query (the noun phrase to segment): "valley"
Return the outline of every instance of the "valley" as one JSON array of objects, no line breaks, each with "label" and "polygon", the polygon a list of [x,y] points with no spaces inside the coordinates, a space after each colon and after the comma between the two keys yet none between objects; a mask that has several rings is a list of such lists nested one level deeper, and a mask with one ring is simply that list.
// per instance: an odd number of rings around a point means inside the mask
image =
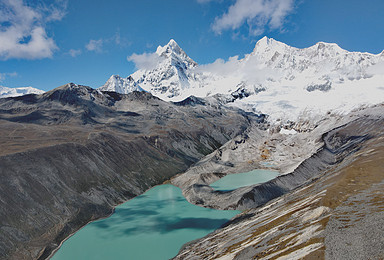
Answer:
[{"label": "valley", "polygon": [[68,84],[41,95],[30,95],[14,98],[0,99],[1,115],[0,125],[3,130],[0,163],[0,171],[2,182],[0,186],[1,216],[0,250],[2,259],[45,259],[68,236],[89,222],[111,214],[115,206],[142,193],[155,185],[160,184],[176,174],[183,172],[192,164],[244,131],[254,119],[239,111],[225,108],[220,109],[167,103],[147,93],[134,92],[128,95],[113,93],[102,93],[87,87],[72,84]]},{"label": "valley", "polygon": [[[0,100],[0,259],[44,259],[60,257],[60,245],[69,237],[93,237],[98,231],[95,225],[113,220],[121,209],[127,207],[124,217],[133,222],[136,211],[128,205],[143,206],[137,200],[165,187],[177,196],[160,203],[177,202],[186,208],[187,227],[173,223],[160,224],[154,230],[176,225],[176,229],[195,228],[194,234],[172,248],[174,259],[299,259],[303,258],[352,259],[379,258],[383,256],[382,235],[383,129],[384,125],[383,86],[383,73],[376,70],[383,60],[383,54],[349,52],[334,44],[322,43],[303,49],[295,48],[266,37],[258,41],[253,52],[242,59],[236,58],[220,63],[228,73],[224,75],[210,67],[197,65],[172,39],[167,45],[158,47],[155,54],[156,64],[149,69],[141,69],[126,78],[114,75],[99,89],[70,83],[46,92],[34,90],[22,96],[15,94]],[[239,185],[216,189],[213,184],[220,180],[241,178],[237,174],[256,170],[276,173],[271,177],[254,183],[249,180]],[[193,218],[193,214],[204,210],[216,212],[217,218],[205,226]],[[158,213],[172,222],[179,211],[166,210]],[[375,240],[369,245],[358,242],[371,235]],[[155,204],[160,195],[154,195],[147,204]],[[121,243],[134,243],[125,236]],[[106,257],[107,250],[95,255]],[[144,215],[152,220],[143,205]]]}]

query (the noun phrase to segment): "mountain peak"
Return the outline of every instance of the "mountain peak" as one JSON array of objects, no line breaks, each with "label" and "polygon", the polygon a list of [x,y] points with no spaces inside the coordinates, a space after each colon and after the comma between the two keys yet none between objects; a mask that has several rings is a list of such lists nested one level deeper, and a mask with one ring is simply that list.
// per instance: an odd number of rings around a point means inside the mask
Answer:
[{"label": "mountain peak", "polygon": [[180,54],[184,54],[186,55],[184,51],[181,48],[176,42],[174,39],[171,39],[166,45],[162,46],[158,46],[156,53],[160,56],[167,56],[172,53]]},{"label": "mountain peak", "polygon": [[169,43],[166,45],[175,47],[177,46],[178,48],[179,46],[174,39],[170,39]]},{"label": "mountain peak", "polygon": [[163,58],[165,58],[166,62],[171,64],[175,66],[176,64],[180,64],[176,66],[178,66],[182,63],[184,64],[183,67],[194,67],[197,65],[195,61],[192,60],[176,42],[173,38],[166,45],[162,46],[158,46],[157,51],[156,49],[156,54]]},{"label": "mountain peak", "polygon": [[48,94],[58,91],[75,91],[73,92],[86,90],[88,91],[92,91],[93,89],[91,87],[87,86],[79,85],[71,82],[66,84],[65,84],[47,92],[45,93]]},{"label": "mountain peak", "polygon": [[268,45],[274,41],[274,39],[273,38],[269,38],[266,36],[263,37],[255,44],[259,46],[262,45]]},{"label": "mountain peak", "polygon": [[267,38],[269,37],[265,36],[262,38],[257,42],[253,51],[254,55],[256,53],[263,53],[271,50],[280,51],[288,46],[285,44],[272,38]]},{"label": "mountain peak", "polygon": [[312,48],[316,48],[318,50],[326,49],[326,48],[335,50],[340,52],[343,51],[344,51],[338,44],[334,43],[319,42],[317,43],[313,46],[312,47]]}]

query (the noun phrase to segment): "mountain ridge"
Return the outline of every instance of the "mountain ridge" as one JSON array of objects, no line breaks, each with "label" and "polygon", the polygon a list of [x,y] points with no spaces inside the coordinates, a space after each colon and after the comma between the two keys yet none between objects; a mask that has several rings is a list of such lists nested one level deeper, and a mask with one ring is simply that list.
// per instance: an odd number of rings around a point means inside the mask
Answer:
[{"label": "mountain ridge", "polygon": [[[296,120],[305,111],[311,110],[312,114],[326,113],[329,109],[338,111],[342,113],[349,112],[354,108],[363,104],[371,105],[379,103],[377,96],[383,94],[381,90],[384,71],[379,70],[384,62],[384,52],[377,54],[346,51],[335,43],[319,42],[307,48],[296,48],[268,37],[264,37],[255,44],[253,51],[240,59],[236,56],[226,60],[218,60],[211,64],[199,65],[190,58],[172,38],[166,46],[159,46],[153,55],[161,59],[153,69],[140,69],[131,75],[129,80],[119,77],[120,82],[131,86],[135,83],[134,91],[141,88],[166,101],[181,101],[189,96],[204,97],[220,94],[234,97],[234,105],[251,112],[264,113],[269,115],[275,120],[284,118],[281,112],[288,109],[289,120]],[[116,91],[122,93],[130,92],[128,87],[120,91],[121,85],[115,86],[111,79],[114,75],[99,90]],[[333,100],[335,95],[335,91],[341,100],[349,98],[349,103],[332,102],[327,104],[327,100]],[[306,101],[311,98],[320,100],[314,107]],[[362,88],[367,88],[362,99],[359,94]]]},{"label": "mountain ridge", "polygon": [[0,98],[14,97],[19,96],[30,94],[40,94],[44,93],[44,91],[36,88],[30,87],[25,87],[11,88],[3,86],[0,86]]}]

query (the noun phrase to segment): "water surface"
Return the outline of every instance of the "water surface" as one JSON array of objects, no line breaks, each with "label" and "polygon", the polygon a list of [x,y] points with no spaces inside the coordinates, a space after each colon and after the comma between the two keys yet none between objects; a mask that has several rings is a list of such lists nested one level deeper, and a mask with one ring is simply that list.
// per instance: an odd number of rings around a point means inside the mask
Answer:
[{"label": "water surface", "polygon": [[255,184],[262,183],[266,182],[277,177],[279,173],[277,171],[258,169],[248,172],[235,174],[231,174],[227,175],[215,182],[210,185],[213,189],[223,191],[233,190],[238,188]]},{"label": "water surface", "polygon": [[191,204],[183,197],[180,189],[172,185],[167,184],[154,187],[145,193],[117,207],[115,213],[108,218],[90,223],[67,240],[52,258],[53,260],[116,259],[132,259],[147,260],[154,259],[159,260],[172,258],[177,254],[182,245],[192,240],[202,237],[215,230],[236,215],[240,211],[224,211],[204,208]]}]

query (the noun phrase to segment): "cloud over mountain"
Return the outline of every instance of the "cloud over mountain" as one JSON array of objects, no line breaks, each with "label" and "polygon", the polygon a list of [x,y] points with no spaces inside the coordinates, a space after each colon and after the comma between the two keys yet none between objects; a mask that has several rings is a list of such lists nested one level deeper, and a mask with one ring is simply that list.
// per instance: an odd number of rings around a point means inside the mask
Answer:
[{"label": "cloud over mountain", "polygon": [[221,16],[216,18],[212,26],[213,31],[219,34],[226,30],[233,30],[238,29],[245,24],[247,24],[250,34],[255,35],[260,35],[268,28],[272,30],[281,28],[285,22],[286,17],[294,10],[294,0],[237,0],[234,4],[229,7],[226,13]]}]

